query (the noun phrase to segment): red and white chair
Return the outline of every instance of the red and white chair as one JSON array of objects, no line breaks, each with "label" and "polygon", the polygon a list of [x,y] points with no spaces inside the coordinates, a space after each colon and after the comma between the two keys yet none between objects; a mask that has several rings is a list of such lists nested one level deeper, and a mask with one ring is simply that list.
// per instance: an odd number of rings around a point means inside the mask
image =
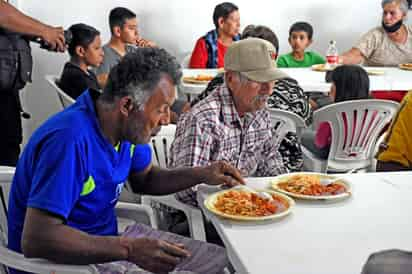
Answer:
[{"label": "red and white chair", "polygon": [[332,137],[329,155],[327,160],[323,160],[318,158],[302,145],[305,170],[320,172],[344,172],[353,169],[367,169],[371,166],[374,155],[376,142],[386,125],[388,125],[399,108],[399,104],[393,101],[385,100],[368,99],[362,100],[347,101],[330,105],[322,108],[314,112],[313,119],[313,128],[316,130],[321,122],[328,122],[332,130]]}]

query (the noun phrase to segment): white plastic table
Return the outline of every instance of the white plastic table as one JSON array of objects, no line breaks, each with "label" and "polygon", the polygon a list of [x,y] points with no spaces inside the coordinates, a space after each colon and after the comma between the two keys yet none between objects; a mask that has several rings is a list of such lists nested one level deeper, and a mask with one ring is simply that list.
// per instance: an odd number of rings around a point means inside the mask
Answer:
[{"label": "white plastic table", "polygon": [[[370,75],[370,91],[381,90],[389,91],[394,90],[408,90],[412,89],[412,71],[401,70],[401,69],[394,67],[364,67],[368,70],[377,70],[384,71],[384,75]],[[325,72],[314,71],[310,68],[282,68],[281,70],[288,74],[292,78],[296,79],[305,92],[322,92],[327,93],[330,89],[330,83],[326,83],[325,78]],[[182,83],[183,93],[190,96],[195,96],[201,93],[207,86],[203,84],[194,84]],[[194,76],[200,74],[215,75],[218,73],[218,69],[183,69],[183,76]]]},{"label": "white plastic table", "polygon": [[[322,201],[312,202],[297,201],[292,214],[280,220],[261,223],[251,223],[231,221],[216,216],[206,210],[202,205],[202,209],[212,222],[226,245],[230,259],[238,273],[251,273],[262,274],[269,273],[296,274],[338,274],[359,273],[370,254],[379,250],[396,248],[407,250],[412,250],[412,219],[410,215],[412,211],[412,171],[403,173],[370,173],[345,175],[351,181],[353,188],[353,194],[351,198],[335,203]],[[248,178],[247,185],[257,188],[263,188],[268,186],[271,178]],[[203,201],[209,193],[217,188],[201,187],[198,193],[199,202]]]}]

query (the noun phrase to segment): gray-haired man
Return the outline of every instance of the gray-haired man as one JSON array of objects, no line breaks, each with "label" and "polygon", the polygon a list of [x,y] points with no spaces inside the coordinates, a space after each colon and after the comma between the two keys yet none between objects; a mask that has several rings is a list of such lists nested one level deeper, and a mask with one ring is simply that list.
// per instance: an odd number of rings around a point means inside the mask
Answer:
[{"label": "gray-haired man", "polygon": [[[147,143],[152,135],[160,126],[169,123],[171,107],[176,95],[175,87],[181,76],[180,68],[173,57],[161,49],[143,48],[127,55],[111,72],[108,83],[102,95],[91,90],[82,94],[72,106],[51,118],[35,132],[27,145],[17,166],[9,201],[9,248],[22,253],[27,257],[40,257],[61,263],[78,264],[92,264],[123,260],[128,265],[136,265],[146,270],[162,273],[176,269],[194,271],[198,273],[216,273],[226,266],[227,259],[223,248],[156,231],[142,224],[130,229],[121,238],[117,234],[117,223],[114,213],[114,207],[124,182],[128,179],[135,192],[157,195],[172,193],[192,186],[199,183],[235,185],[242,182],[239,172],[225,162],[217,162],[202,168],[163,170],[151,166],[151,151]],[[199,257],[188,258],[194,250],[205,253]]]}]

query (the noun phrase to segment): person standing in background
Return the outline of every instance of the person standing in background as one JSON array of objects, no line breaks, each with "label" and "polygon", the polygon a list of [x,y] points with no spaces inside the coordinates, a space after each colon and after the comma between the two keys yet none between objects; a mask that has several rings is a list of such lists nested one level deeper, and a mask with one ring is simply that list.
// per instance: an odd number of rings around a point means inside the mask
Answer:
[{"label": "person standing in background", "polygon": [[[4,0],[0,0],[0,123],[4,129],[0,137],[0,165],[15,166],[17,162],[20,152],[20,146],[22,142],[22,123],[21,119],[22,111],[19,95],[19,91],[24,88],[26,82],[31,82],[32,64],[31,50],[28,37],[33,37],[40,38],[47,47],[47,50],[65,52],[65,44],[64,31],[62,27],[52,27],[41,22],[24,14],[8,3]],[[25,117],[29,117],[27,113]]]}]

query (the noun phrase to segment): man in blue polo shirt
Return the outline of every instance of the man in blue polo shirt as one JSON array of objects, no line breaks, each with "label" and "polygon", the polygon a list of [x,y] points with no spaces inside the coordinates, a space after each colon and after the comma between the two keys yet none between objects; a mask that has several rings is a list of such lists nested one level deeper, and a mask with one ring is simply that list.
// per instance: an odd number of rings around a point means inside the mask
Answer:
[{"label": "man in blue polo shirt", "polygon": [[33,134],[17,165],[9,200],[9,248],[30,257],[45,258],[59,263],[78,264],[92,264],[123,260],[129,261],[147,270],[161,273],[173,270],[182,259],[190,256],[190,252],[181,245],[150,238],[117,237],[117,224],[114,208],[124,183],[128,179],[134,192],[156,195],[173,193],[200,183],[236,185],[243,182],[238,171],[225,162],[216,162],[206,167],[169,170],[162,170],[151,166],[151,150],[147,143],[160,126],[168,124],[170,117],[170,108],[176,96],[176,85],[181,77],[181,70],[175,59],[164,50],[160,49],[143,48],[127,55],[111,72],[108,83],[102,95],[92,89],[83,93],[73,105],[49,119]]}]

